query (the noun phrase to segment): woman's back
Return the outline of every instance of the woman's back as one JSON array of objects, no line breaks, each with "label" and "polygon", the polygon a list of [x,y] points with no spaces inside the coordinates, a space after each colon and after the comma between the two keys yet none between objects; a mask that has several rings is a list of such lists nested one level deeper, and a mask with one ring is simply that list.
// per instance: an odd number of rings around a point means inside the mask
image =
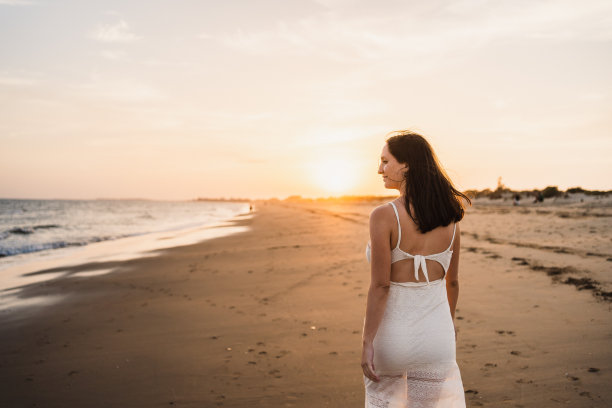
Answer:
[{"label": "woman's back", "polygon": [[[452,255],[452,246],[456,232],[454,223],[436,228],[424,234],[419,231],[417,226],[407,212],[405,206],[391,202],[389,207],[395,221],[391,231],[391,244],[393,261],[391,267],[391,282],[422,282],[439,280],[443,278],[448,267],[448,263]],[[427,279],[423,272],[423,268],[418,268],[418,280],[415,276],[415,255],[426,256],[425,261],[428,275]]]}]

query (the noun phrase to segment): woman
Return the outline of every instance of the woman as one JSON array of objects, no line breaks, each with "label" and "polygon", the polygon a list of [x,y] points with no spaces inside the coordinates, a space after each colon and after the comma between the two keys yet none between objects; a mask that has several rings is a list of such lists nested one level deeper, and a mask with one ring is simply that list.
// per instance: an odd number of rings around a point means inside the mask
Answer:
[{"label": "woman", "polygon": [[385,188],[400,190],[400,198],[372,210],[370,217],[370,240],[366,252],[371,265],[371,282],[368,294],[363,334],[362,366],[366,392],[365,407],[465,407],[465,398],[459,369],[456,362],[454,316],[459,291],[458,274],[460,231],[458,223],[464,216],[462,198],[470,202],[468,197],[456,190],[439,164],[431,146],[422,136],[405,130],[389,138],[383,148],[378,173],[382,175]]}]

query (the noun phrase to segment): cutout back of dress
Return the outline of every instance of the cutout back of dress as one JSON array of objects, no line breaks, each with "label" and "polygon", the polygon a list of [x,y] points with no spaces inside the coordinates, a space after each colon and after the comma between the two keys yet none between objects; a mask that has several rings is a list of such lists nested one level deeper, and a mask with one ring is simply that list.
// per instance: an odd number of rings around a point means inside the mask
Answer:
[{"label": "cutout back of dress", "polygon": [[[449,247],[444,251],[439,253],[427,255],[414,255],[404,251],[399,248],[401,240],[401,226],[397,209],[394,203],[390,202],[394,210],[396,216],[398,227],[398,238],[396,247],[391,250],[391,264],[406,259],[413,259],[414,263],[414,271],[415,281],[419,279],[418,274],[419,268],[421,268],[428,285],[429,281],[426,260],[432,260],[440,263],[444,270],[444,276],[446,275],[451,261],[453,252],[451,248],[453,246],[456,229],[456,222],[454,225],[453,235]],[[368,243],[366,250],[366,255],[369,261],[371,261],[371,253],[370,244]]]}]

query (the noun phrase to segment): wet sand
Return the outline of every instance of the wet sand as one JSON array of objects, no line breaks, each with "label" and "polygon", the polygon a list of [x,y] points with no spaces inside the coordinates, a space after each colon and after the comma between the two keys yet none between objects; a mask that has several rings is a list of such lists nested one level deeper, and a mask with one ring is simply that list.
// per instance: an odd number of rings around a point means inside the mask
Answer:
[{"label": "wet sand", "polygon": [[[251,227],[247,232],[156,252],[159,256],[123,261],[69,266],[65,272],[114,268],[113,273],[89,277],[78,273],[25,287],[20,297],[64,295],[64,300],[41,308],[20,309],[19,313],[0,314],[0,406],[14,407],[128,407],[254,407],[363,406],[363,394],[360,361],[361,330],[370,271],[363,251],[368,238],[368,214],[377,203],[341,205],[285,202],[255,202],[256,216],[236,223]],[[524,208],[477,206],[471,208],[463,224],[460,272],[461,288],[457,316],[458,335],[457,360],[462,373],[468,406],[553,407],[606,407],[612,402],[612,304],[607,298],[611,260],[609,209],[540,207]],[[563,284],[570,278],[591,278],[595,283],[580,290],[580,284]],[[577,238],[556,235],[573,227]],[[569,212],[577,217],[558,216],[559,211]]]}]

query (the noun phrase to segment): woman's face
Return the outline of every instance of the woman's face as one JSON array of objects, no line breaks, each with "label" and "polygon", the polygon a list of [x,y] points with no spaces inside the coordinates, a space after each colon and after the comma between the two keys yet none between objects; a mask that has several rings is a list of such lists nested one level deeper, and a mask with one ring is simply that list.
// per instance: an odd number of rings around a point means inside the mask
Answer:
[{"label": "woman's face", "polygon": [[385,188],[390,189],[396,189],[401,191],[401,186],[404,181],[404,174],[408,167],[406,164],[399,163],[389,151],[387,143],[385,144],[382,150],[378,172],[383,178]]}]

